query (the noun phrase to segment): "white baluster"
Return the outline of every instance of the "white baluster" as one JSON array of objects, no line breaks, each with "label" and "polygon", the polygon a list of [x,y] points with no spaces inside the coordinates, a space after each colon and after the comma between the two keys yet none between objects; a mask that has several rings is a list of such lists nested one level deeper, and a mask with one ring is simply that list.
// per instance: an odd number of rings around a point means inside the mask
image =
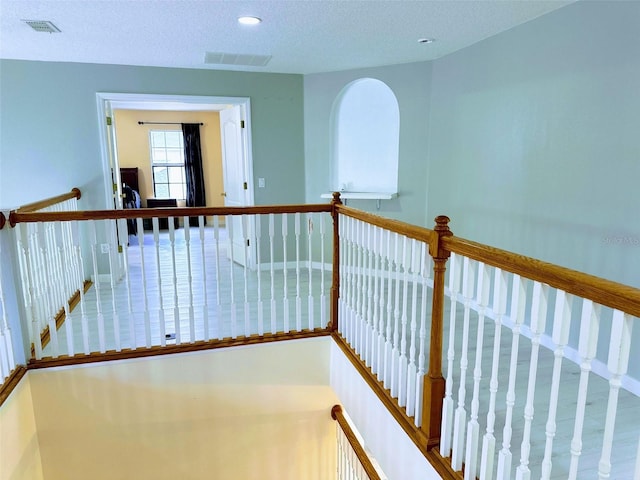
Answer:
[{"label": "white baluster", "polygon": [[249,253],[248,248],[250,240],[248,235],[247,216],[242,214],[241,218],[241,222],[243,245],[243,281],[244,288],[243,292],[244,306],[244,332],[247,337],[251,335],[249,298],[248,289],[248,275]]},{"label": "white baluster", "polygon": [[549,480],[552,467],[552,462],[551,458],[553,446],[553,442],[556,431],[556,416],[559,393],[562,362],[564,351],[564,347],[568,344],[571,315],[571,303],[572,297],[566,294],[564,291],[558,290],[556,294],[556,299],[553,324],[552,339],[556,346],[554,353],[554,360],[548,417],[546,425],[546,437],[545,450],[542,465],[542,479]]},{"label": "white baluster", "polygon": [[507,273],[496,267],[494,275],[494,280],[493,303],[492,308],[495,315],[495,321],[491,377],[489,386],[490,390],[490,395],[489,406],[487,416],[487,423],[486,432],[483,438],[480,472],[479,476],[480,480],[489,480],[493,478],[495,448],[496,442],[494,431],[496,416],[495,412],[498,387],[498,376],[501,345],[501,339],[502,319],[506,312],[507,300]]},{"label": "white baluster", "polygon": [[325,234],[325,222],[326,214],[319,214],[320,242],[321,263],[320,270],[320,326],[325,328],[328,323],[326,303],[325,284]]},{"label": "white baluster", "polygon": [[467,442],[465,460],[465,480],[475,480],[478,470],[478,454],[480,427],[478,422],[480,389],[480,383],[482,376],[482,358],[484,334],[485,313],[489,302],[489,298],[491,283],[489,271],[484,263],[478,262],[478,269],[476,299],[478,306],[478,325],[473,376],[474,382],[471,406],[471,413],[469,422],[467,428]]},{"label": "white baluster", "polygon": [[[173,300],[174,308],[173,310],[175,337],[175,342],[177,346],[182,343],[181,338],[181,326],[179,305],[177,281],[176,253],[175,250],[175,225],[173,217],[168,217],[169,235],[171,251],[172,278]],[[188,221],[184,228],[188,229]]]},{"label": "white baluster", "polygon": [[347,322],[346,330],[349,343],[355,348],[356,342],[356,310],[357,288],[357,259],[356,228],[356,221],[350,217],[344,217],[348,227],[345,232],[348,234],[349,248],[349,278],[347,299],[348,303],[348,311],[346,316]]},{"label": "white baluster", "polygon": [[274,253],[274,238],[275,234],[274,219],[274,214],[269,214],[268,218],[269,222],[269,230],[270,258],[270,290],[271,298],[270,309],[271,333],[276,333],[277,329],[276,324],[276,310],[275,287]]},{"label": "white baluster", "polygon": [[130,266],[128,246],[129,244],[129,238],[127,225],[128,219],[119,219],[118,222],[119,235],[118,236],[120,249],[122,250],[124,265],[125,284],[127,304],[127,315],[130,340],[129,345],[132,350],[137,349],[137,343],[135,325],[135,319],[133,314],[133,310],[131,290]]},{"label": "white baluster", "polygon": [[73,338],[73,319],[70,313],[70,307],[69,303],[74,292],[74,290],[71,285],[71,272],[69,268],[69,260],[66,256],[67,237],[66,237],[68,222],[56,222],[55,224],[58,228],[53,231],[56,236],[57,252],[57,263],[56,268],[58,272],[58,279],[62,302],[61,302],[64,313],[64,323],[67,349],[66,354],[72,357],[75,353]]},{"label": "white baluster", "polygon": [[579,460],[582,450],[582,434],[586,407],[589,377],[591,370],[591,363],[596,354],[599,333],[600,313],[600,306],[587,299],[583,299],[582,312],[580,324],[580,332],[578,348],[580,359],[580,368],[581,368],[573,436],[571,443],[571,462],[568,480],[576,480],[577,476]]},{"label": "white baluster", "polygon": [[533,404],[535,395],[540,337],[544,333],[547,315],[548,295],[549,286],[534,281],[532,298],[531,319],[532,344],[528,379],[527,394],[524,412],[524,420],[525,420],[523,437],[521,445],[521,451],[520,464],[516,470],[516,480],[529,480],[531,476],[529,466],[530,444],[531,430],[534,414],[534,406]]},{"label": "white baluster", "polygon": [[373,374],[377,376],[380,371],[380,318],[379,314],[380,298],[380,278],[382,273],[380,270],[380,243],[378,240],[380,236],[380,228],[371,225],[371,250],[373,254],[373,261],[371,275],[373,278],[373,294],[371,307],[373,317],[371,323],[373,327],[369,349],[371,353],[371,370]]},{"label": "white baluster", "polygon": [[358,354],[362,356],[363,348],[363,343],[362,339],[364,327],[363,326],[364,321],[365,289],[365,271],[364,262],[365,258],[364,245],[364,224],[358,220],[354,220],[355,228],[355,234],[354,239],[356,243],[357,251],[356,260],[355,283],[356,295],[354,323],[354,348]]},{"label": "white baluster", "polygon": [[508,389],[506,397],[506,409],[502,448],[498,457],[497,480],[511,480],[512,453],[510,447],[511,447],[513,410],[515,403],[515,388],[517,373],[517,364],[521,326],[524,320],[526,301],[526,291],[525,286],[519,275],[514,275],[512,287],[511,302],[510,319],[513,324],[512,331],[512,342],[510,358],[510,365],[508,385]]},{"label": "white baluster", "polygon": [[0,348],[2,360],[2,368],[3,374],[0,381],[4,381],[15,367],[15,361],[12,338],[6,307],[4,290],[2,284],[2,277],[0,274],[0,311],[2,314],[0,318],[0,342],[1,340]]},{"label": "white baluster", "polygon": [[441,439],[440,452],[444,457],[448,457],[451,453],[453,440],[453,414],[454,410],[453,389],[453,376],[455,356],[455,346],[456,318],[458,298],[460,293],[461,277],[461,257],[452,252],[449,261],[449,273],[448,286],[450,294],[450,312],[447,355],[447,369],[445,385],[445,398],[443,402],[443,407],[441,431]]},{"label": "white baluster", "polygon": [[166,346],[166,329],[162,285],[162,271],[159,240],[159,224],[158,217],[153,217],[152,220],[153,236],[155,249],[156,259],[157,275],[156,279],[158,284],[158,311],[159,333],[160,346]]},{"label": "white baluster", "polygon": [[390,389],[392,397],[397,398],[399,387],[399,379],[398,375],[399,363],[400,326],[400,287],[401,283],[400,272],[400,253],[399,248],[400,242],[400,238],[398,234],[393,234],[395,240],[394,245],[395,287],[394,307],[393,314],[394,318],[391,363],[391,382]]},{"label": "white baluster", "polygon": [[402,331],[400,339],[400,358],[398,364],[398,404],[403,408],[407,403],[407,371],[409,364],[407,357],[407,324],[409,320],[408,313],[409,289],[409,266],[411,254],[408,247],[408,237],[402,236],[402,275],[403,279],[402,286],[402,312],[400,318],[400,323],[402,326]]},{"label": "white baluster", "polygon": [[427,332],[426,325],[428,320],[427,315],[427,297],[430,261],[427,244],[420,242],[420,250],[421,260],[420,264],[421,290],[421,299],[419,337],[420,346],[418,360],[418,366],[415,379],[415,417],[414,422],[417,427],[421,427],[422,418],[423,386],[423,380],[425,373],[425,363],[426,355],[425,351],[427,344]]},{"label": "white baluster", "polygon": [[[114,336],[114,345],[116,351],[121,351],[121,343],[120,320],[117,303],[116,290],[116,276],[115,274],[118,257],[117,252],[114,252],[110,244],[108,253],[110,270],[110,294],[112,302],[112,324]],[[123,232],[119,232],[115,235],[120,238],[123,238]],[[118,227],[118,223],[116,220],[116,231]],[[126,237],[126,228],[124,234]]]},{"label": "white baluster", "polygon": [[367,223],[358,220],[356,221],[358,228],[357,242],[359,249],[359,261],[358,278],[359,282],[357,308],[357,351],[363,360],[366,358],[366,342],[368,325],[367,310],[367,263],[368,259],[367,244]]},{"label": "white baluster", "polygon": [[339,305],[341,309],[339,313],[338,332],[351,344],[350,334],[351,316],[351,305],[352,292],[351,283],[353,271],[352,270],[352,260],[351,221],[350,217],[343,216],[341,215],[339,219],[340,229],[340,239],[342,243],[340,254],[340,261],[344,261],[345,265],[342,269],[342,273],[344,280],[340,286],[340,292]]},{"label": "white baluster", "polygon": [[257,215],[255,224],[256,226],[256,243],[257,273],[258,306],[258,335],[264,335],[264,305],[262,295],[262,273],[261,242],[262,219],[261,215]]},{"label": "white baluster", "polygon": [[602,452],[598,466],[598,479],[602,480],[610,478],[611,468],[611,456],[615,423],[617,411],[619,390],[621,385],[621,377],[627,373],[631,344],[633,319],[630,315],[618,310],[613,310],[612,325],[607,366],[609,372],[611,376],[609,382],[609,393],[604,431]]},{"label": "white baluster", "polygon": [[[191,253],[190,218],[186,215],[183,219],[183,224],[185,244],[187,269],[188,302],[189,335],[189,343],[194,343],[196,338],[195,329],[195,323],[193,289],[193,278],[191,260]],[[198,216],[198,222],[202,218],[202,216]]]},{"label": "white baluster", "polygon": [[146,266],[144,250],[144,227],[142,218],[136,218],[137,226],[137,238],[140,252],[142,292],[143,297],[144,313],[145,343],[146,348],[150,348],[152,344],[151,337],[150,315],[149,308],[149,302],[147,290],[148,288],[146,274]]},{"label": "white baluster", "polygon": [[[220,217],[216,214],[213,218],[214,241],[215,247],[215,268],[216,276],[215,280],[216,290],[216,319],[217,339],[224,339],[223,320],[221,298],[221,291],[222,282],[220,270]],[[233,264],[231,263],[229,268],[233,268]],[[230,220],[228,216],[226,220]]]},{"label": "white baluster", "polygon": [[94,288],[96,296],[97,320],[98,334],[99,350],[102,354],[106,351],[105,338],[104,319],[101,302],[101,285],[97,263],[97,238],[95,221],[89,221],[93,271],[94,275]]},{"label": "white baluster", "polygon": [[373,334],[373,265],[374,261],[373,256],[373,245],[372,224],[366,224],[366,245],[365,273],[366,283],[366,307],[364,316],[363,357],[366,365],[372,367],[373,355],[371,349]]},{"label": "white baluster", "polygon": [[201,268],[202,279],[201,283],[203,300],[202,310],[203,326],[203,339],[208,342],[211,338],[209,324],[208,290],[207,285],[207,264],[205,246],[205,228],[206,216],[198,216],[198,228],[200,244],[201,256],[200,264]]},{"label": "white baluster", "polygon": [[[81,330],[83,345],[83,350],[86,355],[90,354],[88,324],[88,319],[86,313],[85,299],[84,282],[82,277],[79,277],[79,285],[80,298],[81,320]],[[79,270],[84,273],[84,261],[81,254],[81,248],[78,243],[74,246],[78,260]]]},{"label": "white baluster", "polygon": [[341,309],[339,315],[338,330],[345,339],[350,342],[349,334],[350,330],[351,287],[352,269],[351,271],[352,245],[350,239],[351,224],[350,217],[340,216],[339,220],[340,224],[340,239],[341,243],[340,260],[345,265],[341,265],[341,274],[342,278],[340,286],[340,295],[339,304]]},{"label": "white baluster", "polygon": [[385,318],[386,293],[385,280],[387,276],[385,269],[385,231],[379,227],[377,231],[378,253],[378,277],[379,283],[378,304],[377,308],[378,312],[378,336],[376,349],[378,356],[377,377],[379,381],[384,381],[385,361],[385,331],[386,327]]},{"label": "white baluster", "polygon": [[473,298],[475,279],[475,269],[476,263],[464,256],[463,263],[463,282],[462,292],[464,299],[464,311],[462,341],[460,364],[460,375],[458,395],[458,404],[455,413],[453,433],[452,464],[452,468],[457,471],[462,469],[462,463],[464,459],[465,434],[467,419],[467,413],[465,408],[466,386],[466,375],[468,364],[468,348],[470,316],[471,303]]},{"label": "white baluster", "polygon": [[284,332],[287,333],[290,331],[290,322],[288,290],[288,279],[287,256],[288,219],[287,214],[282,214],[282,228],[283,250],[283,276],[284,280],[283,297],[283,308],[284,328]]},{"label": "white baluster", "polygon": [[[233,226],[233,216],[229,215],[226,218],[226,227],[228,230],[228,236],[229,240],[228,244],[230,263],[229,273],[230,277],[230,307],[231,329],[231,338],[237,338],[237,312],[235,300],[235,290],[234,271],[235,267],[234,252],[234,236],[235,234]],[[220,318],[220,323],[223,323]]]},{"label": "white baluster", "polygon": [[314,315],[314,304],[313,289],[312,287],[313,283],[312,279],[313,275],[312,256],[312,236],[314,227],[313,226],[313,218],[312,214],[307,214],[307,235],[308,243],[307,247],[308,263],[308,327],[311,332],[315,328]]},{"label": "white baluster", "polygon": [[384,355],[384,360],[383,383],[387,389],[392,383],[393,345],[392,341],[393,323],[393,309],[392,305],[393,299],[393,273],[392,250],[391,246],[392,240],[392,234],[390,230],[385,230],[386,244],[387,274],[387,282],[386,295],[387,299],[386,306],[386,323]]},{"label": "white baluster", "polygon": [[416,363],[416,347],[417,325],[417,310],[418,282],[420,266],[420,257],[419,244],[417,240],[411,240],[411,254],[410,271],[412,278],[411,309],[410,339],[407,374],[407,389],[406,405],[407,415],[414,416],[415,412],[415,397],[417,368]]},{"label": "white baluster", "polygon": [[295,236],[296,258],[296,264],[295,268],[296,276],[296,297],[295,301],[296,319],[296,330],[301,332],[302,327],[300,285],[300,237],[301,233],[300,220],[300,213],[296,212],[294,215],[294,232]]}]

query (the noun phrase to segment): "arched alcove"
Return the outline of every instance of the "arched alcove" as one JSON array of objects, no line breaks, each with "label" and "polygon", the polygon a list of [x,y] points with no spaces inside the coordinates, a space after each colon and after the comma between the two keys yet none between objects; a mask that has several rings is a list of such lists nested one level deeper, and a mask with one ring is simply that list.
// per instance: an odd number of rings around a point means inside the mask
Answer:
[{"label": "arched alcove", "polygon": [[[391,89],[382,81],[370,78],[363,78],[350,83],[343,89],[334,102],[332,116],[332,173],[333,189],[353,193],[375,193],[396,195],[398,178],[399,127],[399,109],[397,100]],[[366,198],[386,198],[383,196],[372,196]]]}]

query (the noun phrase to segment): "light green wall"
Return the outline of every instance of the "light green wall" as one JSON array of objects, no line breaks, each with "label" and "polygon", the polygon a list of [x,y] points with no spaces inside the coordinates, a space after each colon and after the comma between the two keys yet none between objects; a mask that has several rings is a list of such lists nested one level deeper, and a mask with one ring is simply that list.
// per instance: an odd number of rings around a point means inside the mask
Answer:
[{"label": "light green wall", "polygon": [[[640,2],[577,2],[485,41],[433,62],[427,216],[444,213],[452,219],[451,228],[457,235],[640,288],[640,191],[637,184],[640,178],[640,55]],[[606,363],[611,320],[605,317],[601,325],[598,358]],[[570,345],[577,348],[580,305],[574,301],[575,316],[572,325]],[[640,327],[632,335],[632,351],[640,353]],[[631,361],[629,375],[639,380],[640,365]]]},{"label": "light green wall", "polygon": [[105,196],[97,114],[96,92],[107,92],[246,97],[251,98],[252,140],[255,182],[260,177],[266,178],[267,189],[255,189],[255,202],[259,204],[304,202],[303,121],[303,76],[293,75],[83,64],[1,60],[0,68],[0,207],[12,207],[67,191],[76,186],[83,190],[83,208],[105,208]]},{"label": "light green wall", "polygon": [[319,196],[330,191],[331,185],[331,117],[333,102],[345,86],[360,78],[372,78],[380,80],[390,87],[398,100],[400,115],[399,168],[398,184],[399,194],[398,199],[382,201],[380,211],[376,210],[376,201],[351,200],[348,205],[423,226],[432,226],[432,219],[425,219],[427,153],[428,145],[427,137],[429,113],[431,64],[424,62],[376,68],[309,75],[304,77],[305,165],[305,176],[306,199],[308,203],[327,202]]},{"label": "light green wall", "polygon": [[635,286],[640,286],[640,191],[637,184],[640,178],[640,55],[640,2],[578,2],[434,62],[430,137],[428,215],[444,213],[452,217],[451,229],[458,235]]}]

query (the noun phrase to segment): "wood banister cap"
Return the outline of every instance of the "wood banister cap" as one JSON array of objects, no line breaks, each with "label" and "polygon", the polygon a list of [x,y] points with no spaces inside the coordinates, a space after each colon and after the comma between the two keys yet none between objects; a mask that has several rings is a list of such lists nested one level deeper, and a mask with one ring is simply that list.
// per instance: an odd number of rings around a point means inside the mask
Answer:
[{"label": "wood banister cap", "polygon": [[331,410],[331,416],[333,420],[337,420],[337,414],[342,413],[342,409],[341,405],[337,404],[333,406]]},{"label": "wood banister cap", "polygon": [[448,225],[450,221],[449,217],[442,215],[438,215],[434,220],[436,224],[434,230],[438,232],[441,235],[447,234],[448,235],[454,235],[450,230]]},{"label": "wood banister cap", "polygon": [[332,193],[332,203],[335,204],[342,204],[342,202],[340,197],[340,193],[341,192],[335,191],[333,192]]}]

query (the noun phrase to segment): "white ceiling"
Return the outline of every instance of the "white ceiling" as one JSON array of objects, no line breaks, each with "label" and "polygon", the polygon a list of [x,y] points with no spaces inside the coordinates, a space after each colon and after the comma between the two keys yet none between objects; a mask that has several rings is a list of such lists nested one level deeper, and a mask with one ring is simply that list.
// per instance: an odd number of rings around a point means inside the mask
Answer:
[{"label": "white ceiling", "polygon": [[[257,1],[223,0],[0,0],[0,58],[13,59],[234,70],[307,74],[429,60],[438,58],[561,7],[574,0],[509,0],[425,0],[417,1],[395,0],[267,0]],[[216,52],[273,56],[265,67],[249,67],[204,64],[205,52]],[[54,34],[36,32],[20,20],[50,20],[62,31]],[[262,18],[264,23],[253,27],[238,25],[238,15],[254,15]],[[419,44],[418,38],[435,38],[433,44]]]}]

